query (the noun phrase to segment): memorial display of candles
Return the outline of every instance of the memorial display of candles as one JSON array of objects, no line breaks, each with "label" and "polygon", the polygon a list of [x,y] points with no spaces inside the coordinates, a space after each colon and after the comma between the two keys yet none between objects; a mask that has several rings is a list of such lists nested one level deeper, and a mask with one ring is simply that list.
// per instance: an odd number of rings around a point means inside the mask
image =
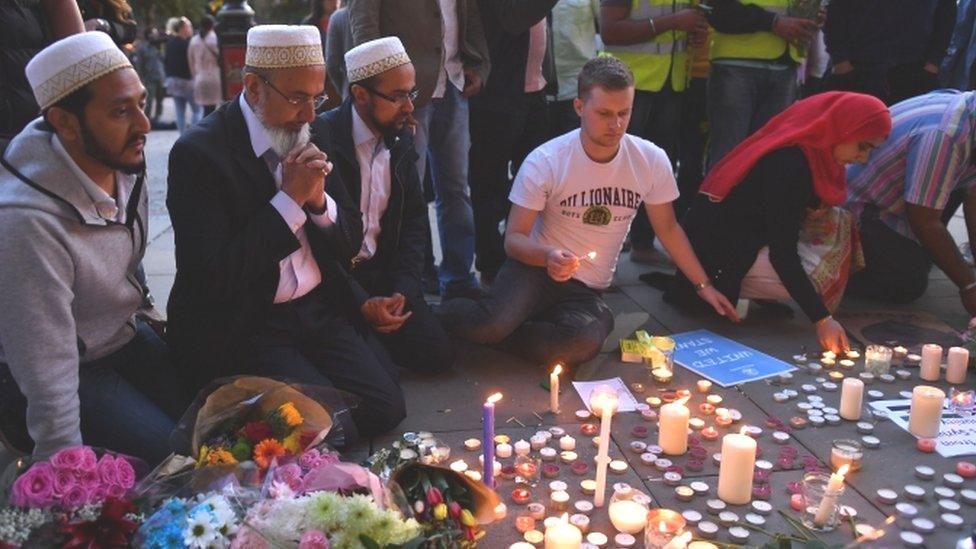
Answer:
[{"label": "memorial display of candles", "polygon": [[891,366],[893,354],[893,350],[887,346],[879,345],[868,345],[865,351],[865,371],[869,372],[877,376],[883,375],[888,373]]},{"label": "memorial display of candles", "polygon": [[646,518],[646,525],[644,531],[644,549],[665,549],[684,548],[692,536],[688,535],[685,541],[676,545],[670,545],[673,541],[684,534],[686,522],[681,513],[671,510],[658,508],[648,512]]}]

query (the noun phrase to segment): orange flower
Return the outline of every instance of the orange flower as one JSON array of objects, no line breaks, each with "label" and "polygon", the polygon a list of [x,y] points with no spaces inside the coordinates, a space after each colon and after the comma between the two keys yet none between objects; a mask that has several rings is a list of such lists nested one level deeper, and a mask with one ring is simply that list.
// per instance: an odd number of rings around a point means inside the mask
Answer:
[{"label": "orange flower", "polygon": [[261,469],[266,469],[270,466],[271,462],[275,457],[279,457],[285,455],[285,448],[276,440],[268,438],[262,441],[254,448],[254,460]]}]

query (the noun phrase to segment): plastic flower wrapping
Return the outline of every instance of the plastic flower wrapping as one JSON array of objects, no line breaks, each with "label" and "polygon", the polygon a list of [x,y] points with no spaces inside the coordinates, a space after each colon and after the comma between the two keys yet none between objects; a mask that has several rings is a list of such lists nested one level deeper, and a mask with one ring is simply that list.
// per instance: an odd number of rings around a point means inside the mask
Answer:
[{"label": "plastic flower wrapping", "polygon": [[405,433],[402,439],[394,443],[392,447],[378,451],[367,460],[367,467],[401,491],[430,543],[437,547],[474,547],[484,535],[483,527],[495,521],[495,509],[501,501],[497,494],[482,482],[444,466],[450,456],[449,448],[428,433]]}]

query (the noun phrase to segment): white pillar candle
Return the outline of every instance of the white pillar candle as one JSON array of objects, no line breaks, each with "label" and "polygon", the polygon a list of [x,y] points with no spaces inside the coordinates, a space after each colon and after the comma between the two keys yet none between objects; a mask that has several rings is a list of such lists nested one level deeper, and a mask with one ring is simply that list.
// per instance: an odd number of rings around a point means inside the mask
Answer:
[{"label": "white pillar candle", "polygon": [[569,524],[567,516],[565,514],[562,520],[556,521],[546,528],[544,539],[544,549],[580,549],[582,545],[582,533],[576,526]]},{"label": "white pillar candle", "polygon": [[611,418],[619,404],[618,394],[611,386],[599,386],[590,395],[590,406],[592,410],[600,415],[601,419],[597,462],[596,487],[593,504],[597,507],[603,507],[605,500],[606,481],[607,469],[609,462],[609,446],[611,427]]},{"label": "white pillar candle", "polygon": [[667,455],[682,455],[686,453],[687,447],[688,428],[690,416],[690,411],[685,404],[685,398],[666,405],[662,406],[659,415],[659,435],[658,444]]},{"label": "white pillar candle", "polygon": [[965,382],[966,375],[969,359],[969,351],[961,347],[951,347],[948,352],[947,362],[946,381],[952,384],[961,384]]},{"label": "white pillar candle", "polygon": [[940,369],[942,358],[942,354],[943,350],[941,346],[936,344],[925,344],[922,349],[922,358],[920,368],[920,379],[927,381],[937,381],[940,377]]},{"label": "white pillar candle", "polygon": [[557,414],[559,410],[559,376],[562,370],[562,364],[557,364],[550,375],[550,410],[553,414]]},{"label": "white pillar candle", "polygon": [[717,493],[720,499],[730,504],[738,505],[747,504],[751,500],[753,475],[755,464],[757,444],[756,440],[744,434],[731,433],[723,437],[720,463],[718,487]]},{"label": "white pillar candle", "polygon": [[622,500],[611,503],[608,510],[609,518],[612,524],[619,532],[629,534],[635,534],[643,530],[647,522],[648,509],[632,500]]},{"label": "white pillar candle", "polygon": [[936,438],[939,434],[942,410],[946,393],[936,387],[926,386],[917,386],[913,389],[909,420],[909,432],[918,437],[925,438]]},{"label": "white pillar candle", "polygon": [[862,406],[864,383],[860,379],[852,378],[845,378],[842,385],[841,399],[839,409],[839,415],[844,419],[852,421],[856,421],[860,419]]},{"label": "white pillar candle", "polygon": [[576,446],[576,442],[575,438],[569,435],[565,435],[559,439],[560,450],[566,451],[570,451],[575,450]]},{"label": "white pillar candle", "polygon": [[823,526],[828,520],[836,505],[839,494],[844,485],[844,476],[848,470],[849,465],[844,465],[836,472],[831,474],[826,488],[813,521],[814,525],[818,527]]}]

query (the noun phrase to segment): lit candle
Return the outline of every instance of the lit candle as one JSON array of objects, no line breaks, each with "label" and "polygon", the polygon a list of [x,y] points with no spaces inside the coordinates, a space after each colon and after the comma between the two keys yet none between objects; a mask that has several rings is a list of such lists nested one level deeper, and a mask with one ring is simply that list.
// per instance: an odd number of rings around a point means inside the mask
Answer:
[{"label": "lit candle", "polygon": [[697,389],[699,393],[706,394],[710,391],[712,386],[712,382],[708,380],[699,380],[696,384]]},{"label": "lit candle", "polygon": [[502,443],[497,445],[496,450],[496,454],[498,458],[506,459],[512,457],[513,449],[511,445],[506,443]]},{"label": "lit candle", "polygon": [[690,412],[685,405],[686,399],[682,399],[661,407],[659,419],[659,436],[658,445],[662,447],[665,454],[672,455],[683,455],[687,450],[687,441]]},{"label": "lit candle", "polygon": [[862,406],[864,384],[860,379],[852,378],[844,378],[842,385],[841,399],[839,410],[839,415],[844,419],[852,421],[856,421],[860,419]]},{"label": "lit candle", "polygon": [[707,440],[714,440],[718,438],[718,432],[713,426],[709,426],[701,431],[701,436]]},{"label": "lit candle", "polygon": [[716,425],[723,426],[729,426],[732,422],[728,409],[724,408],[719,408],[714,411],[716,416],[715,421]]},{"label": "lit candle", "polygon": [[571,451],[576,449],[576,442],[575,438],[569,435],[565,435],[559,439],[560,450],[567,451]]},{"label": "lit candle", "polygon": [[742,433],[732,433],[723,437],[719,472],[718,497],[727,503],[737,505],[747,504],[751,499],[753,478],[757,446],[756,440]]},{"label": "lit candle", "polygon": [[948,352],[947,362],[946,381],[951,384],[961,384],[965,382],[967,368],[969,361],[969,351],[961,347],[951,347]]},{"label": "lit candle", "polygon": [[582,545],[582,534],[580,530],[568,522],[568,514],[564,514],[561,520],[555,522],[546,528],[544,539],[544,545],[545,549],[579,549]]},{"label": "lit candle", "polygon": [[558,414],[559,408],[559,376],[562,371],[562,365],[557,363],[550,375],[549,381],[550,385],[550,411],[554,414]]},{"label": "lit candle", "polygon": [[589,260],[591,261],[595,260],[597,256],[597,252],[595,251],[591,251],[587,253],[585,257]]},{"label": "lit candle", "polygon": [[601,385],[590,394],[590,406],[594,413],[598,413],[601,417],[600,432],[600,442],[597,459],[597,467],[596,490],[594,494],[594,506],[599,507],[604,506],[607,469],[609,462],[609,449],[611,418],[619,404],[618,395],[615,389],[607,385]]},{"label": "lit candle", "polygon": [[814,525],[818,527],[822,526],[827,522],[834,510],[840,492],[844,484],[844,477],[848,470],[849,466],[845,464],[836,472],[831,475],[824,493],[824,495],[814,516]]},{"label": "lit candle", "polygon": [[941,415],[945,397],[945,393],[936,387],[926,386],[917,386],[913,388],[909,419],[909,432],[918,437],[925,438],[936,438],[939,434],[941,419]]},{"label": "lit candle", "polygon": [[645,531],[645,549],[684,549],[691,536],[682,536],[681,532],[685,529],[686,521],[680,513],[667,509],[653,509],[647,515],[647,527]]},{"label": "lit candle", "polygon": [[620,532],[630,534],[635,534],[643,530],[647,522],[648,509],[632,500],[628,500],[624,499],[611,503],[608,510],[609,518],[614,527]]},{"label": "lit candle", "polygon": [[449,467],[454,471],[460,473],[466,471],[468,467],[467,463],[463,460],[459,459],[451,463]]},{"label": "lit candle", "polygon": [[943,350],[941,346],[936,344],[925,344],[922,349],[922,357],[919,374],[921,379],[927,381],[937,381],[940,377],[940,369],[942,358],[942,354]]},{"label": "lit candle", "polygon": [[531,444],[523,439],[521,439],[514,444],[514,451],[516,455],[528,455],[531,449]]},{"label": "lit candle", "polygon": [[484,404],[483,409],[483,438],[482,442],[483,456],[483,480],[486,486],[490,488],[494,488],[494,476],[493,471],[489,471],[495,462],[494,452],[495,448],[494,440],[495,420],[495,403],[502,398],[502,393],[495,393],[488,398]]}]

